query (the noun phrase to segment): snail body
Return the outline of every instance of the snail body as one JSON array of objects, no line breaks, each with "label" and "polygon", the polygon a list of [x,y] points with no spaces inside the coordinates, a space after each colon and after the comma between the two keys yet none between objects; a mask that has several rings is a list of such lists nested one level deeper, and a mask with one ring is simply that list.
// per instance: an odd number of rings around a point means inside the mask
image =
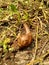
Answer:
[{"label": "snail body", "polygon": [[25,22],[23,25],[26,32],[26,33],[22,35],[20,34],[17,39],[18,40],[15,40],[12,46],[12,47],[16,48],[14,47],[18,46],[18,48],[22,48],[29,45],[30,43],[31,45],[32,39],[32,34],[27,24]]}]

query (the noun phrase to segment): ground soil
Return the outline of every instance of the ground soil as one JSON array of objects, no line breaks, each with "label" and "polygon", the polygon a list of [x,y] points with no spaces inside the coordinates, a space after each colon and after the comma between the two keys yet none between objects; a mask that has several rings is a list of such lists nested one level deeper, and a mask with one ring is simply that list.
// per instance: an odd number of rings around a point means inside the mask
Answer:
[{"label": "ground soil", "polygon": [[[40,0],[17,0],[19,1],[15,0],[7,0],[9,1],[5,0],[1,0],[0,3],[0,65],[49,65],[49,0],[42,0],[44,1]],[[26,22],[28,24],[29,28],[32,33],[32,35],[33,39],[31,44],[26,47],[22,48],[21,48],[17,50],[17,48],[12,51],[10,50],[9,49],[12,44],[12,43],[15,39],[17,37],[18,33],[22,33],[22,35],[24,31],[25,33],[22,23],[22,21]],[[10,38],[10,43],[7,43],[7,47],[8,46],[5,50],[4,47],[4,40],[6,40],[6,38]],[[12,7],[11,5],[12,3]],[[3,42],[3,46],[2,44]]]}]

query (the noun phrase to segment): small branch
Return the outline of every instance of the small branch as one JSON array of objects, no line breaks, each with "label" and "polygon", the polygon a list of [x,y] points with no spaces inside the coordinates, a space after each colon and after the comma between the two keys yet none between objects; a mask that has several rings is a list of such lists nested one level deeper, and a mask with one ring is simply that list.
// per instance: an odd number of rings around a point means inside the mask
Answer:
[{"label": "small branch", "polygon": [[[30,61],[31,62],[25,65],[31,65],[32,64],[33,65],[35,61],[37,49],[38,39],[38,26],[37,24],[37,28],[36,39],[35,47],[35,51],[34,58]],[[36,61],[37,61],[37,60],[36,59]]]}]

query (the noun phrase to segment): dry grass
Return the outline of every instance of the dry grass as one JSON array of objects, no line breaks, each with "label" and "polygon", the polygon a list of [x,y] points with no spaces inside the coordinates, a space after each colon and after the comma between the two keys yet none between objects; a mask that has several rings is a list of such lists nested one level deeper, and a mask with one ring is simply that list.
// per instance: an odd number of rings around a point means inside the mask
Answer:
[{"label": "dry grass", "polygon": [[[19,32],[19,34],[25,32],[22,25],[22,21],[27,23],[29,26],[32,33],[33,38],[34,40],[32,42],[32,46],[35,45],[33,46],[35,47],[31,47],[31,46],[29,46],[29,50],[31,50],[31,54],[33,55],[31,60],[27,60],[30,62],[27,62],[26,60],[25,65],[38,65],[36,64],[40,65],[44,65],[42,64],[48,65],[49,63],[49,61],[48,62],[47,60],[49,60],[49,59],[46,60],[46,62],[45,62],[45,58],[47,58],[49,57],[49,0],[7,0],[9,1],[4,0],[6,1],[2,0],[4,1],[1,0],[0,9],[0,48],[4,49],[3,50],[2,53],[5,52],[6,53],[7,52],[11,52],[12,54],[13,49],[11,47],[12,42],[16,39],[14,38],[17,38],[18,34]],[[24,48],[23,51],[27,50],[28,52],[27,48],[28,50],[28,46],[25,50]],[[20,50],[17,51],[22,52]],[[21,53],[20,56],[21,58]]]}]

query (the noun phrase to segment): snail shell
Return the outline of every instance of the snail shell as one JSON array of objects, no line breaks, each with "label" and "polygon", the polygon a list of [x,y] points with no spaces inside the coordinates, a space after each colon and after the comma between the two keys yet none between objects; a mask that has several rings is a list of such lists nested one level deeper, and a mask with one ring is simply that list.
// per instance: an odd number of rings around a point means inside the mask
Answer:
[{"label": "snail shell", "polygon": [[12,47],[17,48],[15,47],[21,48],[29,45],[30,43],[31,45],[32,39],[32,34],[27,24],[25,22],[23,25],[25,29],[26,33],[22,35],[20,34],[17,39],[17,40],[14,41]]}]

